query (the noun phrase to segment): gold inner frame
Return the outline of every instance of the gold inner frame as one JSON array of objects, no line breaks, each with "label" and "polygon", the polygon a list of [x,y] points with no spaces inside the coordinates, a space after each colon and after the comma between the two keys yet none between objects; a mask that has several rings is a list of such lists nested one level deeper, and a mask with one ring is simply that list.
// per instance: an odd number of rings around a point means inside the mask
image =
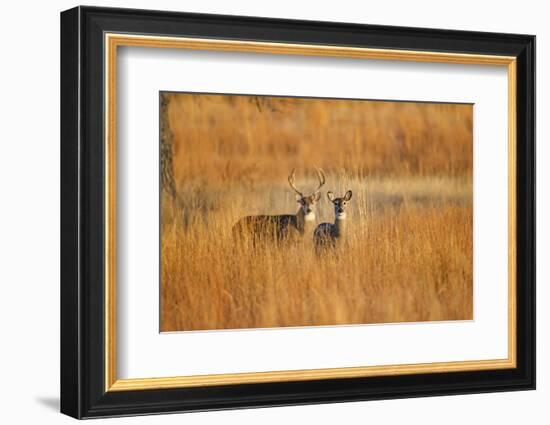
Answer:
[{"label": "gold inner frame", "polygon": [[[516,368],[516,137],[516,58],[512,56],[501,56],[436,52],[365,48],[226,40],[168,37],[106,33],[104,41],[105,47],[105,201],[105,391],[122,391],[241,384],[397,375],[504,369]],[[504,359],[354,367],[277,371],[167,377],[160,378],[118,379],[116,371],[117,354],[116,309],[116,144],[117,48],[121,46],[243,52],[292,55],[341,57],[348,58],[502,66],[507,67],[508,77],[508,357]]]}]

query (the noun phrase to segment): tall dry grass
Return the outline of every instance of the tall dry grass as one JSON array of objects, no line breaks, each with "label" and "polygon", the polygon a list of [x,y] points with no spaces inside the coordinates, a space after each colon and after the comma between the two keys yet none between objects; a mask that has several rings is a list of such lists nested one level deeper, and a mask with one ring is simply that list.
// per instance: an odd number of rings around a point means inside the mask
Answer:
[{"label": "tall dry grass", "polygon": [[186,94],[172,94],[168,111],[170,126],[174,135],[174,174],[177,182],[195,182],[210,185],[244,184],[251,186],[264,182],[276,183],[285,178],[291,168],[295,167],[313,175],[312,164],[331,172],[344,172],[358,176],[407,177],[430,176],[470,176],[472,169],[472,105],[316,99]]},{"label": "tall dry grass", "polygon": [[[361,102],[180,94],[172,94],[168,111],[174,142],[174,173],[181,201],[178,205],[163,196],[161,212],[161,331],[324,325],[472,319],[472,160],[471,107],[467,105],[442,105],[381,102]],[[350,188],[354,194],[348,214],[350,237],[333,252],[316,255],[310,234],[300,242],[280,245],[268,240],[253,244],[251,239],[236,245],[231,233],[232,225],[243,215],[295,213],[298,206],[285,180],[291,168],[298,167],[297,185],[306,191],[316,187],[313,165],[323,166],[328,176],[322,199],[315,210],[319,221],[333,221],[332,208],[325,196],[327,189],[341,195]]]},{"label": "tall dry grass", "polygon": [[[376,181],[368,183],[344,179],[332,187],[338,194],[350,187],[354,192],[349,213],[350,238],[333,252],[316,255],[310,234],[297,244],[278,245],[269,240],[254,244],[251,238],[237,245],[231,234],[231,227],[239,217],[247,213],[282,213],[297,210],[292,193],[284,186],[258,188],[253,194],[243,189],[182,197],[189,203],[183,210],[201,210],[186,218],[164,211],[162,234],[162,331],[322,325],[438,320],[472,319],[472,213],[469,193],[457,179],[402,181]],[[324,199],[317,209],[321,220],[330,220],[328,200]],[[337,180],[329,174],[328,179]]]}]

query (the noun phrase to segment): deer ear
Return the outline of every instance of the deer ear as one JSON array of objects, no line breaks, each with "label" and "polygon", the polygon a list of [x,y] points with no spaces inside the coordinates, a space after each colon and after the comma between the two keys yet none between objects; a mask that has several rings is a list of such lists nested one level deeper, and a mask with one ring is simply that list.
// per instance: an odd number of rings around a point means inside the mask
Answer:
[{"label": "deer ear", "polygon": [[314,196],[315,202],[318,202],[319,201],[321,197],[321,193],[319,192],[317,192]]},{"label": "deer ear", "polygon": [[328,200],[332,202],[334,199],[334,197],[333,192],[329,191],[327,193],[327,198],[330,199]]},{"label": "deer ear", "polygon": [[301,202],[300,201],[302,198],[302,196],[298,194],[295,194],[295,198],[297,202]]},{"label": "deer ear", "polygon": [[352,197],[352,191],[350,190],[348,190],[345,195],[344,197],[345,201],[349,201]]}]

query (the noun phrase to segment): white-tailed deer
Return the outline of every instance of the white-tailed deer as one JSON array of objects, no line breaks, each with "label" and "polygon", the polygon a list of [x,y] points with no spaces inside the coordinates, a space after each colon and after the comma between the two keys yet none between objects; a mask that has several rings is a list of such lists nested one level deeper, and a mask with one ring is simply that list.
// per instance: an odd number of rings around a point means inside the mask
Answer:
[{"label": "white-tailed deer", "polygon": [[327,197],[332,203],[334,207],[335,218],[334,223],[323,223],[318,225],[313,236],[316,249],[322,248],[335,247],[337,241],[345,238],[347,225],[346,214],[347,205],[352,197],[352,191],[349,189],[343,197],[335,198],[332,192],[327,192]]},{"label": "white-tailed deer", "polygon": [[325,183],[325,176],[322,170],[318,168],[316,169],[319,185],[311,195],[305,195],[297,189],[294,183],[295,179],[295,170],[294,168],[288,178],[288,182],[290,186],[296,193],[296,200],[299,205],[299,209],[295,214],[275,215],[263,215],[247,216],[240,219],[233,227],[233,234],[236,236],[251,235],[254,239],[261,237],[278,240],[284,240],[295,235],[300,237],[306,234],[311,234],[315,225],[315,214],[313,210],[314,205],[319,201],[321,195],[320,190]]}]

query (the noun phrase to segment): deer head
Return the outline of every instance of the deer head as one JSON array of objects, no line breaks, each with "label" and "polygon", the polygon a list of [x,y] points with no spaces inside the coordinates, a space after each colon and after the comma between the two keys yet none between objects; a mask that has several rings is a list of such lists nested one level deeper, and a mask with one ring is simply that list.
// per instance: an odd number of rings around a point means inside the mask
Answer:
[{"label": "deer head", "polygon": [[335,214],[336,219],[344,219],[346,216],[346,209],[348,203],[352,197],[352,191],[348,190],[344,196],[342,197],[335,198],[333,192],[329,191],[327,194],[328,199],[333,203]]},{"label": "deer head", "polygon": [[313,211],[313,208],[316,202],[318,202],[321,196],[320,189],[325,183],[325,177],[324,173],[321,168],[316,168],[316,171],[319,182],[318,186],[313,193],[309,195],[305,195],[297,189],[294,183],[295,179],[295,170],[294,168],[288,178],[289,185],[296,193],[296,200],[300,206],[300,210],[303,214],[306,220],[315,220],[315,215]]}]

